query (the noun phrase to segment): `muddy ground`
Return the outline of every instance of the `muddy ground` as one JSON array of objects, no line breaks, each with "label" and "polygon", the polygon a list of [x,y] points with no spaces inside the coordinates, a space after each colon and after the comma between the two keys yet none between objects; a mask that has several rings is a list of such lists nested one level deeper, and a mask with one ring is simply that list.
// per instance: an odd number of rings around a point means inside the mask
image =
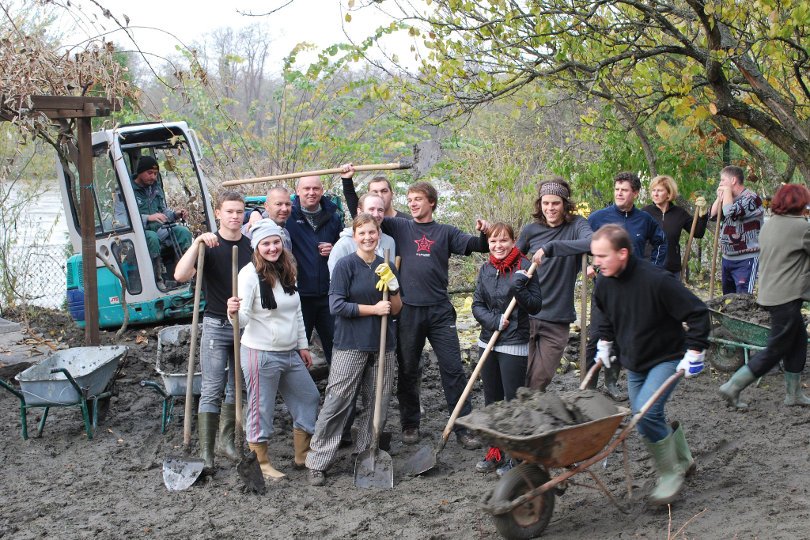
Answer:
[{"label": "muddy ground", "polygon": [[[399,422],[395,397],[390,404],[389,427],[395,432],[390,452],[395,462],[395,487],[391,490],[354,488],[350,450],[342,450],[324,488],[309,487],[305,471],[294,471],[290,417],[280,403],[270,452],[276,466],[288,474],[289,481],[270,485],[265,496],[244,493],[234,465],[220,458],[217,471],[184,492],[167,492],[161,474],[163,457],[182,453],[182,419],[174,419],[164,435],[159,429],[161,399],[151,390],[139,387],[141,379],[161,382],[154,370],[157,328],[128,330],[125,343],[132,348],[117,381],[118,394],[92,440],[86,439],[79,408],[52,409],[42,438],[21,439],[19,401],[0,388],[0,537],[7,538],[247,538],[497,538],[491,518],[479,508],[479,499],[496,484],[496,476],[476,474],[473,467],[486,451],[464,451],[452,439],[441,454],[439,466],[421,477],[407,478],[400,473],[405,460],[421,446],[403,446],[398,438]],[[652,485],[651,464],[636,433],[627,439],[634,498],[628,500],[620,452],[592,467],[630,511],[622,514],[600,492],[573,485],[557,500],[552,519],[543,536],[564,539],[601,538],[668,538],[679,532],[684,538],[752,538],[791,539],[808,537],[810,510],[807,469],[810,410],[783,407],[784,388],[780,373],[773,372],[743,394],[751,406],[747,413],[729,409],[717,397],[716,389],[728,376],[710,370],[680,384],[668,406],[668,418],[681,421],[699,468],[668,515],[667,509],[649,509],[644,502]],[[422,427],[426,444],[436,444],[448,415],[434,363],[426,371],[423,384],[425,414]],[[32,323],[40,333],[80,346],[82,334],[65,315],[48,313]],[[578,373],[572,369],[554,381],[549,389],[558,393],[576,388]],[[34,409],[29,413],[29,433],[33,433],[42,410]],[[473,391],[473,406],[483,406],[479,384]],[[5,381],[12,378],[14,367],[0,366]],[[113,333],[103,333],[103,341],[108,344]],[[584,473],[573,480],[591,482]]]}]

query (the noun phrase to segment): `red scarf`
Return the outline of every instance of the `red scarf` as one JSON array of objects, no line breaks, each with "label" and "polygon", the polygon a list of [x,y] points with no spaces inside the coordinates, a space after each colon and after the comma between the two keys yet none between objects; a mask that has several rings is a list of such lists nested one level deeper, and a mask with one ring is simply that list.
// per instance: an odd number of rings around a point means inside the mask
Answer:
[{"label": "red scarf", "polygon": [[519,266],[521,258],[527,258],[514,246],[512,250],[504,259],[497,259],[491,254],[488,262],[501,274],[511,273]]}]

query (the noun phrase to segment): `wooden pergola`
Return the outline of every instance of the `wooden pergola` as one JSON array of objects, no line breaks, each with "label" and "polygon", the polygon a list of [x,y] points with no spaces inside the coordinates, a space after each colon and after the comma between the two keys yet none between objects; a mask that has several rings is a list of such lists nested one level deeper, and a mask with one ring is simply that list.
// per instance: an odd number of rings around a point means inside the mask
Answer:
[{"label": "wooden pergola", "polygon": [[[75,119],[78,133],[78,168],[80,192],[80,221],[84,283],[85,341],[86,345],[99,345],[99,318],[97,284],[94,209],[92,193],[93,180],[92,159],[91,118],[108,116],[114,111],[120,110],[120,101],[97,97],[56,96],[31,96],[29,100],[19,99],[19,108],[0,107],[0,121],[13,121],[19,117],[43,114],[52,121]],[[6,100],[0,100],[1,105]]]}]

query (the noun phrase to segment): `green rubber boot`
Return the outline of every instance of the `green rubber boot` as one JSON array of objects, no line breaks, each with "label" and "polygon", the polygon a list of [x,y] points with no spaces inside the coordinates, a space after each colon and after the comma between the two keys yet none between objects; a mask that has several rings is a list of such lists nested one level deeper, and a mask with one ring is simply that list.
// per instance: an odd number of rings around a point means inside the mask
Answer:
[{"label": "green rubber boot", "polygon": [[219,432],[216,447],[216,455],[222,456],[234,461],[238,461],[239,457],[235,447],[234,438],[235,440],[235,413],[236,409],[235,404],[222,403],[219,421]]},{"label": "green rubber boot", "polygon": [[719,391],[731,406],[739,408],[746,408],[747,404],[739,401],[741,391],[754,382],[755,376],[746,364],[736,371],[729,381],[720,387]]},{"label": "green rubber boot", "polygon": [[786,387],[786,396],[784,401],[785,405],[794,406],[792,405],[805,406],[810,406],[810,399],[801,392],[801,373],[790,373],[785,370],[784,375]]},{"label": "green rubber boot", "polygon": [[677,455],[685,476],[689,476],[695,473],[696,469],[695,461],[692,456],[682,428],[679,421],[673,421],[671,425],[673,432],[672,436],[674,440]]},{"label": "green rubber boot", "polygon": [[204,460],[206,468],[213,468],[214,464],[214,449],[219,420],[219,414],[213,413],[198,413],[198,420],[200,452],[200,457]]},{"label": "green rubber boot", "polygon": [[664,505],[673,502],[682,489],[684,482],[684,471],[679,460],[673,433],[663,440],[653,443],[642,437],[654,460],[658,478],[656,485],[650,495],[648,502],[653,505]]}]

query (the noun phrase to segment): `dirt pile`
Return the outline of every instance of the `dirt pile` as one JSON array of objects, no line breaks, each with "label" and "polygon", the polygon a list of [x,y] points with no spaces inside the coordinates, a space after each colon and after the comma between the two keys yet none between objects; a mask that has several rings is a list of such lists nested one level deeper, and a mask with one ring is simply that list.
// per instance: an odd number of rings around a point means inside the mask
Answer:
[{"label": "dirt pile", "polygon": [[509,435],[522,437],[541,435],[568,426],[600,419],[617,413],[618,409],[612,401],[596,390],[579,390],[564,392],[560,394],[532,390],[528,388],[519,388],[515,399],[509,402],[493,403],[483,409],[474,412],[468,417],[470,423]]},{"label": "dirt pile", "polygon": [[[158,356],[160,360],[161,369],[168,373],[185,373],[188,369],[188,360],[190,351],[191,335],[191,326],[187,325],[181,327],[177,326],[165,328],[159,333],[158,346]],[[195,360],[195,366],[199,366],[199,347],[198,345]]]},{"label": "dirt pile", "polygon": [[762,306],[757,303],[754,295],[746,293],[740,293],[738,294],[729,294],[709,300],[706,303],[709,308],[716,311],[757,324],[765,326],[769,326],[770,322],[770,315]]}]

